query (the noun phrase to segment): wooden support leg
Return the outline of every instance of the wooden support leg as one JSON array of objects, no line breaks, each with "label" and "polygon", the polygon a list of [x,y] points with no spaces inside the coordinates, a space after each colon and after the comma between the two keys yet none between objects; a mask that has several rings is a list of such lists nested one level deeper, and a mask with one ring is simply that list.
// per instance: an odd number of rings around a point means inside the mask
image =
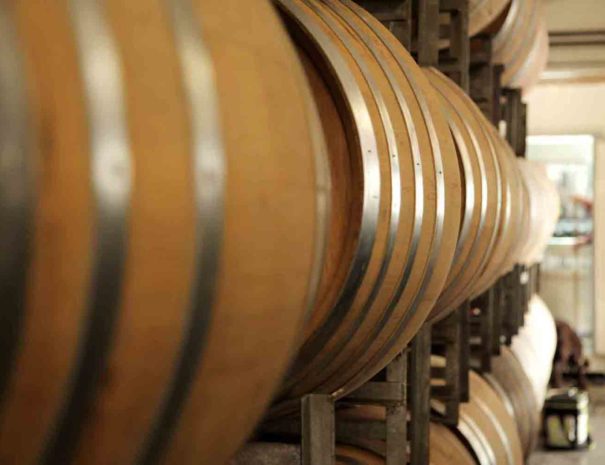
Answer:
[{"label": "wooden support leg", "polygon": [[492,355],[500,355],[501,351],[501,347],[503,330],[503,292],[502,281],[498,280],[492,289],[493,295],[493,323],[492,346]]},{"label": "wooden support leg", "polygon": [[470,398],[469,385],[470,357],[471,357],[470,344],[470,323],[469,319],[470,315],[470,301],[467,301],[462,304],[459,310],[460,318],[460,335],[461,341],[459,349],[460,351],[459,386],[460,402],[469,402]]},{"label": "wooden support leg", "polygon": [[334,401],[331,396],[323,394],[311,394],[306,396],[302,400],[302,465],[334,465],[335,461],[335,424]]},{"label": "wooden support leg", "polygon": [[386,465],[406,465],[408,460],[407,453],[407,408],[406,404],[407,398],[406,386],[407,368],[407,354],[402,354],[397,357],[387,368],[386,374],[387,382],[400,384],[404,390],[401,402],[397,402],[387,406],[386,415]]},{"label": "wooden support leg", "polygon": [[482,348],[480,358],[481,372],[487,372],[491,371],[491,362],[492,352],[490,344],[493,338],[493,322],[494,296],[493,287],[487,291],[483,301],[481,320],[481,340]]},{"label": "wooden support leg", "polygon": [[411,416],[411,423],[409,435],[411,447],[410,465],[427,465],[429,459],[430,407],[430,366],[431,326],[425,325],[415,337],[412,343],[410,354],[410,366],[409,375],[410,389],[409,393]]}]

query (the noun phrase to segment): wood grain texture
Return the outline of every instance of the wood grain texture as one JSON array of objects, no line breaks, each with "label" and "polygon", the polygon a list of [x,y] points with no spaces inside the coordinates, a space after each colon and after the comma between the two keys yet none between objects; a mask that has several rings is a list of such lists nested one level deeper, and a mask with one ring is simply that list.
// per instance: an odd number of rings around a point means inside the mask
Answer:
[{"label": "wood grain texture", "polygon": [[[103,364],[94,372],[95,386],[77,424],[77,433],[59,446],[70,456],[61,464],[142,463],[169,392],[183,388],[182,402],[160,437],[156,464],[224,463],[255,426],[289,362],[315,291],[324,237],[320,226],[326,214],[322,199],[329,191],[321,166],[325,164],[322,134],[303,70],[270,2],[263,0],[192,1],[193,42],[205,51],[204,85],[209,83],[217,103],[217,136],[224,151],[224,187],[213,205],[222,205],[220,218],[199,217],[197,193],[202,191],[194,164],[201,135],[193,129],[192,96],[187,88],[175,22],[165,1],[129,1],[95,2],[108,37],[99,37],[99,44],[114,44],[104,57],[115,52],[117,67],[98,67],[99,80],[116,71],[126,116],[125,132],[133,171],[127,215],[123,278],[118,283],[120,290],[117,315]],[[36,151],[31,152],[39,173],[23,333],[0,414],[0,462],[6,465],[39,463],[69,395],[80,349],[89,343],[85,338],[96,242],[103,230],[96,220],[99,208],[92,184],[90,87],[86,87],[74,22],[89,2],[21,0],[9,3],[22,51]],[[218,258],[206,343],[194,355],[190,378],[176,378],[188,334],[194,293],[210,278],[211,271],[194,263],[197,252],[212,249]],[[201,241],[199,222],[219,221],[221,236],[217,243]],[[97,285],[105,290],[113,276],[105,276]],[[211,106],[204,107],[204,116],[212,112]]]},{"label": "wood grain texture", "polygon": [[502,84],[507,87],[528,89],[537,82],[541,73],[546,68],[548,53],[548,37],[542,4],[542,0],[512,0],[511,5],[500,28],[494,38],[493,47],[494,58],[495,62],[503,64],[505,68],[502,77]]},{"label": "wood grain texture", "polygon": [[[343,192],[333,192],[332,198],[341,204],[353,202],[333,212],[331,217],[332,231],[318,305],[314,310],[299,354],[285,383],[275,415],[285,404],[295,406],[299,397],[308,392],[327,392],[339,397],[356,388],[384,367],[411,339],[431,311],[446,281],[457,243],[462,197],[459,168],[454,145],[435,92],[422,72],[397,40],[376,20],[352,2],[304,0],[284,1],[276,2],[297,46],[314,91],[330,150],[333,189],[345,186],[353,194],[346,199]],[[362,248],[368,237],[372,239],[371,250]],[[352,219],[352,227],[344,225]]]}]

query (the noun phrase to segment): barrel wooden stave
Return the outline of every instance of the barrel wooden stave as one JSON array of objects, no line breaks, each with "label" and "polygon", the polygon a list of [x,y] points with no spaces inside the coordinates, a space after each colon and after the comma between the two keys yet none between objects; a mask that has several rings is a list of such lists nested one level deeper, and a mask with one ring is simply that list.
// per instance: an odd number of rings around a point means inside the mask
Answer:
[{"label": "barrel wooden stave", "polygon": [[540,409],[532,392],[533,387],[529,377],[511,350],[507,347],[502,347],[500,355],[492,359],[492,371],[484,375],[486,379],[499,395],[515,419],[525,458],[529,456],[536,446],[540,430]]},{"label": "barrel wooden stave", "polygon": [[[474,295],[477,280],[486,266],[494,247],[500,216],[500,171],[496,169],[497,157],[485,126],[485,122],[480,116],[480,111],[470,99],[455,83],[431,68],[428,72],[432,83],[440,93],[446,112],[453,121],[452,132],[460,134],[454,139],[458,145],[458,152],[466,151],[474,166],[476,171],[465,177],[466,190],[474,175],[475,185],[472,194],[466,191],[465,202],[469,202],[469,197],[473,195],[475,204],[472,209],[472,215],[469,211],[464,214],[479,216],[474,235],[470,232],[465,244],[459,244],[460,252],[455,258],[450,274],[450,283],[444,290],[437,305],[440,317],[446,315],[447,311],[459,305],[465,300]],[[457,282],[451,282],[455,277]]]},{"label": "barrel wooden stave", "polygon": [[496,20],[505,10],[510,4],[510,0],[469,0],[469,35],[474,36],[482,32]]},{"label": "barrel wooden stave", "polygon": [[487,382],[475,373],[470,372],[470,402],[460,406],[460,423],[457,429],[466,439],[473,449],[481,464],[490,463],[506,465],[519,465],[523,464],[522,450],[517,428],[512,417],[495,391],[489,386]]},{"label": "barrel wooden stave", "polygon": [[429,461],[430,465],[448,465],[452,464],[461,465],[476,465],[476,461],[470,452],[462,442],[450,428],[438,423],[431,423],[430,427],[429,456]]},{"label": "barrel wooden stave", "polygon": [[493,44],[494,60],[504,65],[504,71],[502,77],[502,84],[509,87],[527,89],[537,82],[541,73],[546,68],[548,53],[548,37],[544,18],[544,14],[541,0],[513,0],[501,27],[495,36]]},{"label": "barrel wooden stave", "polygon": [[[152,2],[71,2],[59,2],[51,8],[44,2],[29,0],[7,5],[22,49],[30,115],[37,151],[29,154],[38,164],[36,203],[22,339],[6,389],[2,393],[0,461],[7,464],[33,463],[41,457],[49,463],[132,463],[156,448],[165,463],[222,463],[251,431],[286,367],[314,289],[323,240],[321,199],[327,188],[320,174],[321,142],[312,128],[315,119],[304,78],[293,50],[268,2],[194,2],[189,19],[193,23],[196,59],[203,59],[201,91],[215,93],[217,112],[214,116],[212,102],[204,101],[205,123],[221,129],[212,136],[222,138],[213,149],[223,151],[225,168],[203,165],[205,197],[225,176],[212,209],[199,219],[196,191],[200,179],[193,176],[194,142],[214,143],[197,127],[177,38],[183,27],[164,4]],[[78,365],[83,352],[100,333],[99,325],[83,332],[90,321],[91,282],[103,293],[119,288],[115,310],[115,325],[103,328],[110,340],[96,347],[107,356],[87,355],[92,364]],[[190,377],[177,374],[189,330],[194,294],[211,285],[212,306],[198,311],[212,312],[204,347],[190,346]],[[102,102],[112,103],[109,124],[117,131],[100,133],[105,143],[127,142],[114,151],[128,156],[132,171],[122,162],[100,179],[91,157],[107,148],[96,140]],[[109,239],[98,197],[109,192],[113,202],[126,198],[123,236]],[[97,100],[84,57],[95,57],[103,66],[104,100]],[[153,436],[174,383],[185,390],[172,418]],[[97,277],[98,262],[114,253],[122,254],[123,272]],[[204,261],[200,270],[198,244],[202,232]],[[76,375],[88,371],[92,377],[75,385]],[[89,37],[96,37],[103,47],[91,49]],[[101,193],[93,183],[114,182]],[[262,365],[256,361],[269,352],[274,355]]]},{"label": "barrel wooden stave", "polygon": [[552,362],[556,348],[556,329],[553,317],[546,305],[538,295],[534,295],[529,304],[529,310],[525,317],[525,324],[513,341],[511,349],[521,364],[532,384],[532,390],[539,408],[543,406],[552,368]]},{"label": "barrel wooden stave", "polygon": [[[460,182],[453,144],[434,94],[425,77],[399,42],[372,17],[352,2],[283,1],[278,3],[292,36],[300,48],[312,81],[326,89],[317,91],[319,99],[331,95],[346,134],[351,158],[362,157],[355,165],[363,167],[364,199],[374,186],[376,171],[370,171],[364,142],[375,141],[376,152],[372,153],[378,161],[380,189],[371,252],[366,254],[364,271],[352,289],[339,283],[329,283],[340,289],[331,296],[338,299],[328,313],[324,304],[311,319],[313,330],[306,330],[307,338],[286,382],[281,400],[295,407],[298,397],[312,390],[341,396],[368,380],[391,360],[410,340],[428,315],[444,284],[454,252],[456,235],[443,234],[443,230],[458,231],[459,218],[453,212],[460,209]],[[351,262],[344,261],[338,266],[346,266],[350,277],[355,271],[356,257]],[[360,112],[367,115],[372,127],[360,125]],[[362,218],[372,213],[369,202],[362,207]],[[357,244],[363,243],[365,230],[361,226]],[[416,211],[404,207],[407,198]],[[397,157],[398,168],[391,161]],[[325,132],[334,129],[324,125]],[[333,330],[325,331],[331,323]],[[279,414],[280,406],[273,413]]]}]

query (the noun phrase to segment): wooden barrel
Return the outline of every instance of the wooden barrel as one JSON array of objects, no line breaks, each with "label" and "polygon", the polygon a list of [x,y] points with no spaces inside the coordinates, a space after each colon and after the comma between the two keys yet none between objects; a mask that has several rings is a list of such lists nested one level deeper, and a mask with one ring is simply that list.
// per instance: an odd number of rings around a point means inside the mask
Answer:
[{"label": "wooden barrel", "polygon": [[525,317],[525,323],[518,335],[514,337],[511,347],[512,351],[519,361],[531,382],[534,396],[539,409],[542,409],[551,373],[553,360],[556,348],[557,337],[554,319],[546,305],[539,296],[534,295],[529,304],[529,310]]},{"label": "wooden barrel", "polygon": [[560,214],[560,198],[556,186],[547,176],[544,165],[534,162],[518,159],[523,181],[529,193],[529,219],[530,225],[527,232],[527,236],[524,241],[526,245],[519,254],[523,264],[530,266],[541,261],[549,241],[553,234]]},{"label": "wooden barrel", "polygon": [[463,205],[461,219],[461,229],[455,256],[446,285],[435,310],[439,316],[447,315],[448,310],[454,308],[467,299],[476,297],[490,287],[501,276],[508,272],[518,263],[526,263],[530,254],[525,251],[536,246],[534,232],[538,222],[531,217],[530,202],[534,207],[552,192],[539,182],[534,182],[530,190],[524,180],[525,164],[519,163],[511,148],[466,94],[453,82],[433,68],[425,71],[439,95],[456,145],[463,182]]},{"label": "wooden barrel", "polygon": [[301,465],[301,449],[300,444],[257,442],[251,442],[244,445],[228,463],[228,465]]},{"label": "wooden barrel", "polygon": [[510,4],[512,0],[469,0],[469,35],[473,36],[483,31],[502,15]]},{"label": "wooden barrel", "polygon": [[453,264],[447,282],[436,307],[437,316],[447,315],[449,311],[476,294],[476,285],[479,278],[489,266],[489,262],[496,242],[499,223],[502,218],[500,205],[502,185],[501,173],[498,164],[498,156],[485,121],[480,115],[480,111],[459,86],[435,69],[427,69],[426,72],[432,84],[438,92],[442,104],[456,145],[463,182],[463,203],[461,222],[461,229]]},{"label": "wooden barrel", "polygon": [[528,374],[512,352],[508,347],[502,347],[500,356],[492,358],[492,368],[491,372],[483,374],[484,377],[498,394],[510,414],[514,417],[523,449],[526,459],[536,446],[540,430],[540,410],[536,398],[533,394],[533,386]]},{"label": "wooden barrel", "polygon": [[517,251],[520,246],[519,242],[522,230],[525,206],[523,202],[523,194],[522,187],[516,167],[515,156],[510,147],[503,139],[489,122],[485,121],[485,126],[490,135],[490,140],[496,153],[501,177],[501,197],[500,201],[501,215],[497,233],[497,239],[487,265],[475,286],[476,295],[483,293],[500,277],[510,271],[518,259]]},{"label": "wooden barrel", "polygon": [[476,465],[477,462],[468,449],[458,436],[449,428],[441,424],[431,422],[430,429],[429,457],[430,465]]},{"label": "wooden barrel", "polygon": [[[431,465],[447,465],[451,464],[464,465],[472,465],[476,463],[471,453],[458,434],[447,427],[437,423],[430,423],[429,458]],[[344,444],[337,446],[337,454],[352,459],[357,459],[359,464],[384,464],[385,445],[384,441],[363,437],[348,436],[346,440],[348,445],[345,449]],[[337,419],[346,420],[351,422],[384,421],[386,414],[385,407],[366,405],[357,405],[337,410]]]},{"label": "wooden barrel", "polygon": [[385,462],[384,458],[374,452],[361,448],[345,445],[337,445],[336,450],[336,465],[384,465]]},{"label": "wooden barrel", "polygon": [[542,0],[513,0],[500,29],[494,37],[493,48],[494,62],[504,64],[504,72],[502,76],[502,85],[509,87],[526,89],[537,82],[541,73],[545,69],[548,55],[548,36],[542,6]]},{"label": "wooden barrel", "polygon": [[[429,462],[430,465],[476,465],[476,461],[462,441],[457,437],[455,433],[445,426],[437,423],[430,423]],[[336,452],[336,463],[339,465],[385,465],[385,458],[373,451],[357,446],[337,445]]]},{"label": "wooden barrel", "polygon": [[508,412],[504,403],[488,382],[472,371],[470,377],[470,402],[460,405],[460,418],[457,430],[466,441],[480,465],[520,465],[524,463],[521,444],[517,428],[512,415]]},{"label": "wooden barrel", "polygon": [[319,109],[328,150],[332,187],[332,209],[326,259],[317,304],[310,317],[300,351],[279,397],[274,415],[298,408],[299,397],[309,392],[330,393],[337,397],[344,395],[372,377],[400,352],[427,318],[443,288],[454,256],[460,224],[461,194],[459,167],[454,145],[436,94],[426,77],[397,39],[371,15],[351,1],[277,0],[276,4],[298,49]]},{"label": "wooden barrel", "polygon": [[0,208],[2,242],[0,291],[3,307],[0,368],[0,463],[5,464],[222,464],[254,427],[288,363],[298,332],[313,296],[321,266],[323,203],[326,188],[321,172],[322,143],[303,74],[294,50],[268,1],[209,0],[168,2],[79,0],[52,2],[20,0],[0,5]]}]

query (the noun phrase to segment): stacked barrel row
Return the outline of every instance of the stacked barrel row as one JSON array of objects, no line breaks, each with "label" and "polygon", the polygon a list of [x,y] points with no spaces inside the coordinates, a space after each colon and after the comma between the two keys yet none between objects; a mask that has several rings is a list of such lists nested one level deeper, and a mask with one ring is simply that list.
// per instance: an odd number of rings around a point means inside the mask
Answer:
[{"label": "stacked barrel row", "polygon": [[492,369],[480,375],[471,372],[470,383],[470,403],[461,405],[459,424],[455,429],[457,437],[461,438],[478,465],[522,465],[537,445],[541,428],[541,415],[556,347],[556,330],[553,317],[544,303],[538,296],[534,295],[529,304],[529,310],[526,316],[526,324],[521,330],[519,335],[514,337],[511,347],[502,346],[500,355],[492,359]]},{"label": "stacked barrel row", "polygon": [[325,261],[316,304],[311,313],[300,349],[270,415],[276,417],[296,410],[301,396],[311,392],[343,397],[376,374],[405,347],[424,322],[440,320],[467,299],[478,297],[518,263],[533,264],[551,235],[558,213],[557,197],[545,175],[538,167],[516,158],[510,147],[467,95],[456,84],[434,69],[421,70],[406,50],[374,17],[349,0],[280,0],[276,2],[305,69],[320,116],[327,147],[332,193]]},{"label": "stacked barrel row", "polygon": [[[470,372],[469,387],[470,401],[460,405],[460,417],[456,426],[447,427],[433,422],[430,427],[429,458],[432,465],[462,464],[467,465],[522,465],[536,445],[540,431],[541,413],[556,345],[556,330],[553,318],[541,299],[535,295],[530,302],[526,325],[514,339],[511,347],[502,347],[502,354],[492,360],[493,366],[491,372],[480,374]],[[384,455],[385,445],[379,441],[361,437],[348,439],[349,444],[339,446],[337,450],[342,464],[355,463],[362,465],[381,465],[385,463]],[[385,411],[383,407],[359,406],[338,412],[339,417],[352,421],[385,420]],[[432,401],[433,410],[438,414],[444,408],[436,401]],[[433,356],[432,365],[443,366],[443,360]]]},{"label": "stacked barrel row", "polygon": [[481,33],[493,35],[493,56],[494,62],[504,65],[504,71],[502,77],[502,85],[506,87],[528,89],[537,83],[547,64],[549,47],[549,40],[542,0],[469,0],[469,32],[471,36]]},{"label": "stacked barrel row", "polygon": [[539,171],[517,162],[509,147],[469,100],[453,83],[434,70],[421,70],[397,40],[371,16],[349,0],[275,0],[289,37],[270,2],[226,0],[127,1],[65,0],[49,5],[41,0],[18,0],[0,4],[0,299],[2,306],[0,373],[0,461],[4,464],[171,464],[224,463],[256,425],[275,392],[279,392],[268,417],[295,413],[301,396],[316,391],[342,397],[370,379],[407,345],[423,324],[444,317],[462,300],[479,295],[533,249],[541,249],[540,234],[550,224],[552,213],[540,206],[547,182]]}]

